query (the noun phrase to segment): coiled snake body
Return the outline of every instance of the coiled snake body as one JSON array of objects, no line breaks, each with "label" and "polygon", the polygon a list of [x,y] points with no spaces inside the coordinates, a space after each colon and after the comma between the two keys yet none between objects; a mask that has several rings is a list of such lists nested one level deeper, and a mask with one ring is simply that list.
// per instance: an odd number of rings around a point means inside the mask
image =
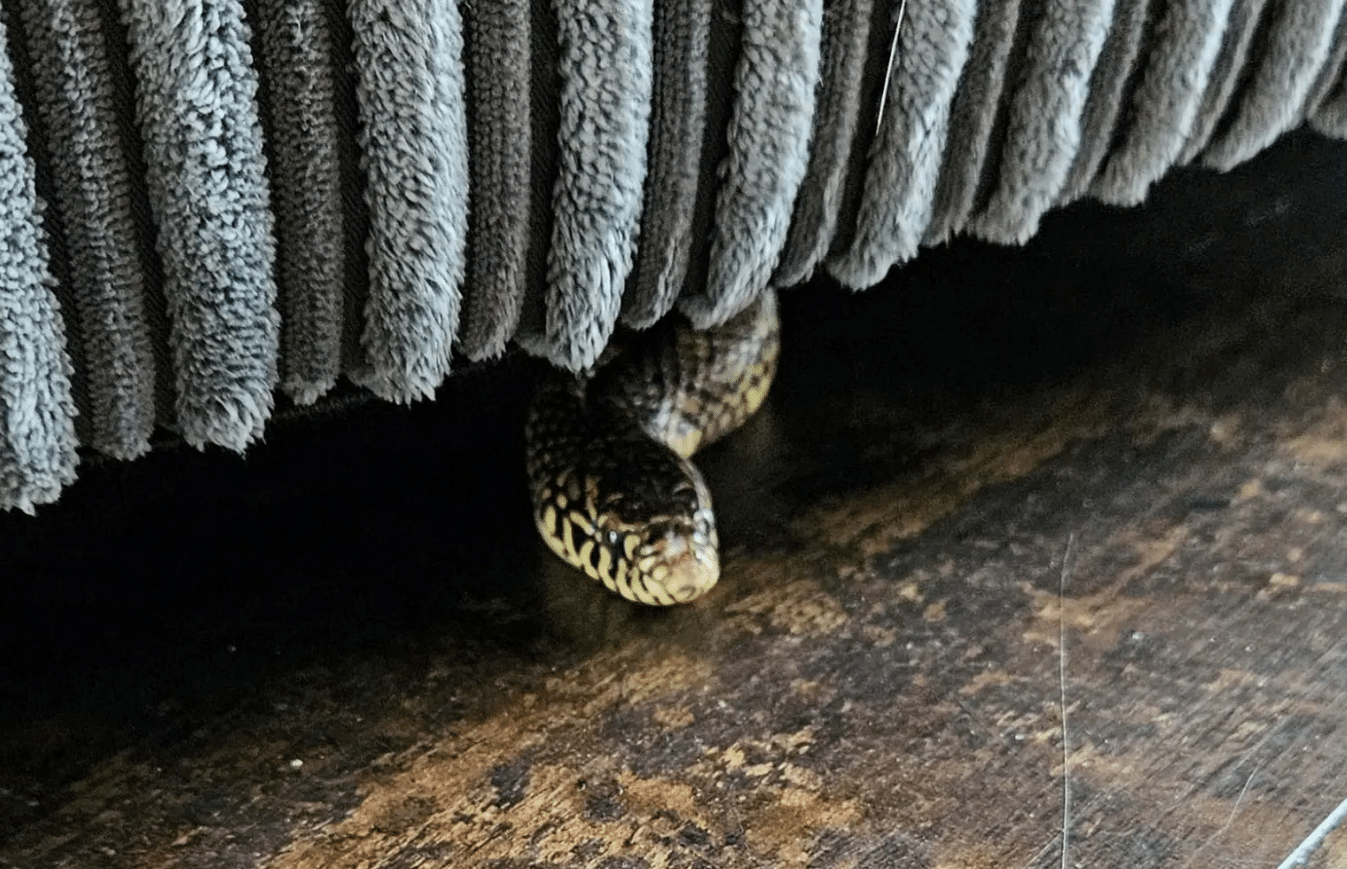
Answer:
[{"label": "coiled snake body", "polygon": [[696,332],[684,320],[670,318],[635,339],[588,375],[575,379],[557,375],[540,383],[531,406],[526,431],[528,473],[536,525],[544,541],[560,558],[629,600],[654,606],[691,602],[715,584],[719,576],[718,538],[709,490],[690,457],[701,448],[739,427],[762,404],[775,373],[779,349],[779,326],[775,296],[769,291],[750,307],[720,327]]}]

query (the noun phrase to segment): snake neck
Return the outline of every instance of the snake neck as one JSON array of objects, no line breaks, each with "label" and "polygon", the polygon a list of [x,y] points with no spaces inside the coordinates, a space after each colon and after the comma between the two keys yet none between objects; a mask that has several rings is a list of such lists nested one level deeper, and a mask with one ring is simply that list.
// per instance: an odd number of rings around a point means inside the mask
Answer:
[{"label": "snake neck", "polygon": [[592,373],[586,389],[591,400],[617,421],[634,421],[650,438],[665,444],[681,456],[688,457],[740,427],[763,403],[776,374],[780,351],[780,325],[775,293],[767,293],[745,310],[718,327],[697,332],[679,317],[668,318],[639,337],[639,343],[617,353],[611,362]]}]

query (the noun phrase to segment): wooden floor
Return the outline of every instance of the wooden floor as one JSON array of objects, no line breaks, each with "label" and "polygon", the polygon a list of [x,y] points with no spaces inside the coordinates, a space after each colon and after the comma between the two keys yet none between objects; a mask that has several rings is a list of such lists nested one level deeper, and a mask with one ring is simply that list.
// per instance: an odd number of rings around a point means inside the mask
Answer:
[{"label": "wooden floor", "polygon": [[[1054,218],[1025,250],[960,244],[922,257],[882,291],[853,297],[823,286],[786,297],[784,369],[764,414],[702,461],[718,500],[725,554],[722,584],[691,608],[657,612],[627,606],[552,564],[531,537],[519,469],[490,451],[513,456],[524,369],[485,375],[442,400],[475,409],[495,389],[500,408],[472,442],[432,434],[454,450],[424,475],[481,510],[425,516],[415,455],[384,474],[401,475],[400,500],[350,492],[349,519],[223,547],[219,559],[148,568],[127,594],[171,600],[110,627],[81,609],[86,639],[44,643],[33,627],[10,646],[12,711],[0,720],[0,867],[103,867],[777,867],[913,869],[1279,867],[1305,842],[1306,867],[1347,867],[1347,825],[1306,842],[1347,796],[1347,149],[1299,138],[1232,180],[1194,173],[1160,190],[1148,210],[1118,213],[1084,207]],[[38,623],[74,593],[112,601],[112,578],[52,543],[20,549],[19,566],[39,584],[52,564],[85,571],[80,580],[21,599],[10,619]],[[299,503],[343,498],[342,475],[317,463],[296,480],[310,501],[247,492],[215,525],[261,511],[283,525]],[[90,471],[89,491],[119,490],[133,513],[144,490],[115,468]],[[331,567],[268,555],[281,540],[300,552],[337,551]],[[361,534],[390,512],[421,535],[412,555],[396,528]],[[302,429],[248,459],[261,465],[317,434]],[[128,524],[115,533],[149,550],[173,542]],[[182,531],[194,552],[218,545],[205,529]]]}]

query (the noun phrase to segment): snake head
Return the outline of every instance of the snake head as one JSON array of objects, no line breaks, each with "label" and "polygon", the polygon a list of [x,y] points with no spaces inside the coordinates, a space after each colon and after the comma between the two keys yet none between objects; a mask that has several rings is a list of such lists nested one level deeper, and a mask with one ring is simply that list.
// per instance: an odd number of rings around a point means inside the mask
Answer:
[{"label": "snake head", "polygon": [[693,463],[636,428],[612,425],[570,440],[548,439],[547,432],[537,427],[529,472],[534,493],[535,521],[544,541],[560,558],[625,598],[638,603],[664,606],[689,602],[708,591],[719,579],[718,541],[709,488]]},{"label": "snake head", "polygon": [[[644,541],[638,549],[636,561],[641,582],[648,594],[657,601],[666,596],[676,603],[687,603],[702,595],[715,585],[719,577],[718,541],[710,506],[696,511],[690,522],[685,519],[655,525],[646,532]],[[641,599],[645,604],[655,601]]]},{"label": "snake head", "polygon": [[663,446],[645,440],[646,447],[631,447],[631,455],[642,455],[639,470],[623,474],[615,465],[608,468],[611,478],[623,483],[611,489],[612,497],[602,500],[596,522],[600,535],[606,535],[613,557],[610,564],[601,556],[596,578],[629,600],[645,604],[664,605],[687,603],[707,592],[719,579],[718,539],[709,488],[695,466]]}]

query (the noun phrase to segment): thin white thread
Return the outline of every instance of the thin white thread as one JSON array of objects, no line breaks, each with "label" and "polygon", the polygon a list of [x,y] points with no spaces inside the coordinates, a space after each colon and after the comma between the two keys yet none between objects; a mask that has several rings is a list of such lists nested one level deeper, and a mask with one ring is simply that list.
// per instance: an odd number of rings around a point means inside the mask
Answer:
[{"label": "thin white thread", "polygon": [[1061,869],[1068,869],[1069,861],[1070,802],[1071,798],[1069,768],[1070,749],[1069,744],[1066,678],[1067,662],[1065,605],[1065,590],[1075,548],[1075,539],[1073,531],[1069,536],[1059,578],[1059,694],[1061,721],[1062,753],[1062,796]]},{"label": "thin white thread", "polygon": [[901,0],[896,20],[894,33],[891,43],[890,51],[877,116],[875,135],[878,136],[881,128],[888,96],[891,78],[893,74],[899,39],[904,18],[907,0]]}]

